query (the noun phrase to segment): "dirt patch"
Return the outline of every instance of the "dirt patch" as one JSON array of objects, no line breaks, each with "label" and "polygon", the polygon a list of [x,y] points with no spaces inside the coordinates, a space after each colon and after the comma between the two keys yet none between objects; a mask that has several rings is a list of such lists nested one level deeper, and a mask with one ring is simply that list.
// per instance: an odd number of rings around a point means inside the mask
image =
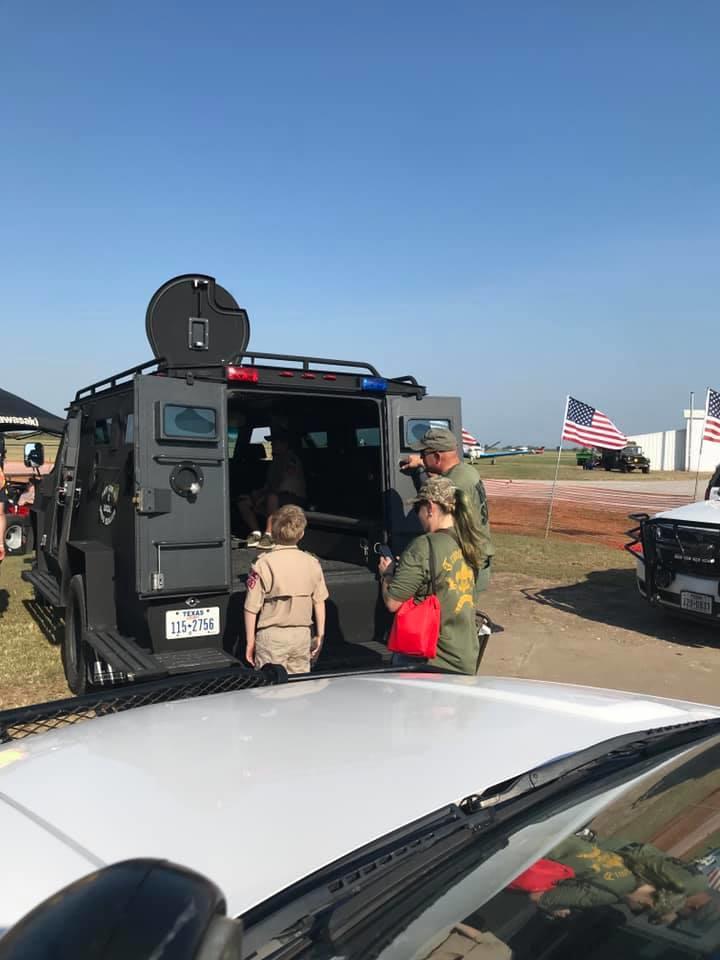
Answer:
[{"label": "dirt patch", "polygon": [[[556,501],[553,506],[551,536],[556,539],[570,539],[599,544],[620,549],[629,540],[625,532],[635,524],[627,517],[631,511],[626,507],[614,509],[605,505],[595,508],[591,505]],[[489,495],[491,523],[494,531],[535,536],[544,536],[547,519],[547,502],[499,495]]]},{"label": "dirt patch", "polygon": [[636,593],[633,570],[624,568],[591,573],[577,581],[564,583],[508,573],[496,573],[483,605],[505,631],[492,636],[480,670],[481,674],[548,680],[635,691],[714,704],[718,702],[717,672],[720,667],[720,631],[701,624],[671,618],[649,605]]}]

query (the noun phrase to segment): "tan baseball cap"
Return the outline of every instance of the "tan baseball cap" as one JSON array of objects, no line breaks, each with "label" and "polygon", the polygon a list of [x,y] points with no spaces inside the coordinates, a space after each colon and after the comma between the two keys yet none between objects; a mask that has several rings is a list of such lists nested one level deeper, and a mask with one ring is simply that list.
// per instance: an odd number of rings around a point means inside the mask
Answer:
[{"label": "tan baseball cap", "polygon": [[413,444],[409,448],[417,452],[421,452],[426,450],[434,452],[446,452],[457,451],[459,446],[458,440],[451,430],[443,428],[430,428],[422,437],[419,443]]}]

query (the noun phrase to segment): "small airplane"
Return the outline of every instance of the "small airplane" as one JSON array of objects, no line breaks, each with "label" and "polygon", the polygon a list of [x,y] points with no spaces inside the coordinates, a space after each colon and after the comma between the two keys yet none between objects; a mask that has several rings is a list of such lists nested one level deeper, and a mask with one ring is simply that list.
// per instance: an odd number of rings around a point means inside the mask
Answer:
[{"label": "small airplane", "polygon": [[542,454],[545,450],[545,446],[534,448],[524,446],[514,447],[508,450],[499,450],[495,449],[501,441],[496,441],[491,444],[480,444],[476,438],[467,430],[463,427],[462,432],[463,455],[472,461],[483,459],[494,459],[500,457],[534,454]]}]

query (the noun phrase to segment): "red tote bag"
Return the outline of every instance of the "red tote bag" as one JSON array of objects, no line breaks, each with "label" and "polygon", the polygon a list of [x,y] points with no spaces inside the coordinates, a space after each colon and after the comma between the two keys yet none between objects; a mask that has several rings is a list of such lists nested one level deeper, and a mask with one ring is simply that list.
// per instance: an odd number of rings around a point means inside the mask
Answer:
[{"label": "red tote bag", "polygon": [[508,885],[508,889],[521,891],[529,893],[545,892],[553,888],[560,882],[575,877],[575,871],[570,867],[549,859],[544,858],[538,861],[517,877],[513,882]]},{"label": "red tote bag", "polygon": [[441,611],[440,604],[435,592],[436,584],[435,561],[431,535],[428,539],[430,555],[430,592],[420,603],[413,597],[405,601],[397,611],[391,629],[388,641],[388,647],[391,652],[431,659],[436,656],[441,620]]}]

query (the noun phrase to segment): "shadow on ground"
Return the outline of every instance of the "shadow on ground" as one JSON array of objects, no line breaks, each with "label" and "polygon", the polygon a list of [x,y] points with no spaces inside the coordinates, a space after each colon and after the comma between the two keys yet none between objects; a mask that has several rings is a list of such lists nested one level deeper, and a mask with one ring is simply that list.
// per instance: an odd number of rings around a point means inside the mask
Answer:
[{"label": "shadow on ground", "polygon": [[7,611],[9,604],[9,591],[2,589],[0,592],[0,617]]},{"label": "shadow on ground", "polygon": [[527,599],[589,620],[632,631],[669,642],[691,647],[720,647],[720,629],[715,625],[710,625],[667,612],[647,603],[637,591],[635,572],[631,568],[592,572],[584,579],[574,584],[548,587],[539,590],[525,589],[521,591]]}]

